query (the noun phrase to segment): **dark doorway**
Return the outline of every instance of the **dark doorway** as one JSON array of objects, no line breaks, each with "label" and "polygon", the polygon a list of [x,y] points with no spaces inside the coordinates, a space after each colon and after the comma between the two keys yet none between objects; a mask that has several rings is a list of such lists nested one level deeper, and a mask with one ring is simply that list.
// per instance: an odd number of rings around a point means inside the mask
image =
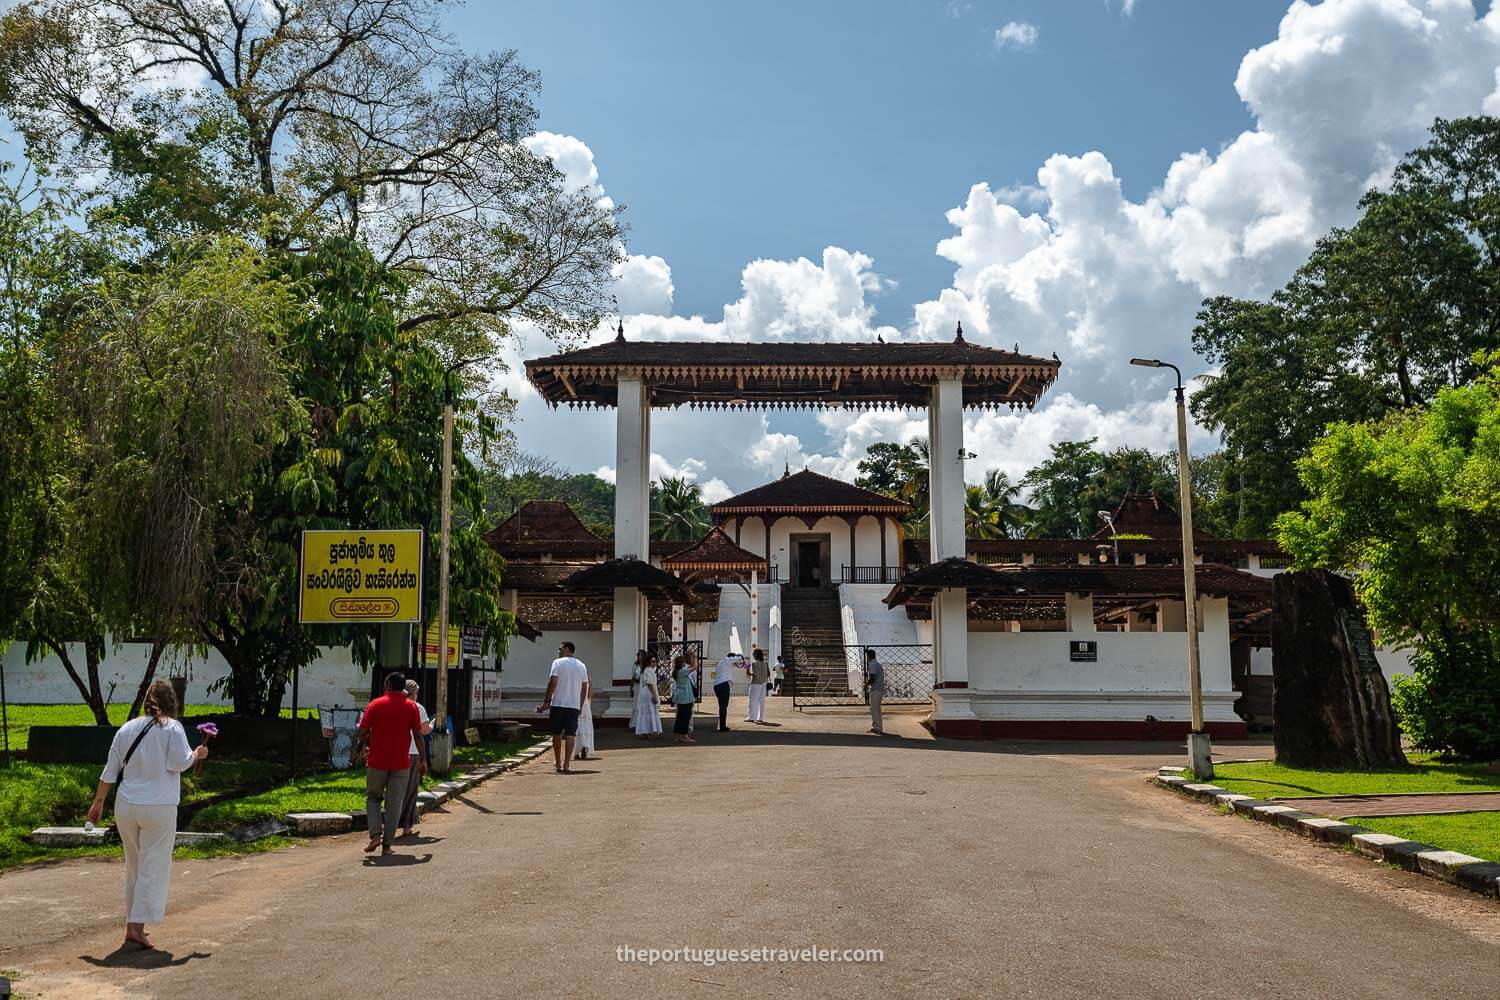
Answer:
[{"label": "dark doorway", "polygon": [[828,570],[827,561],[828,543],[827,536],[792,538],[794,550],[794,577],[795,585],[800,588],[815,588],[823,586],[828,580]]}]

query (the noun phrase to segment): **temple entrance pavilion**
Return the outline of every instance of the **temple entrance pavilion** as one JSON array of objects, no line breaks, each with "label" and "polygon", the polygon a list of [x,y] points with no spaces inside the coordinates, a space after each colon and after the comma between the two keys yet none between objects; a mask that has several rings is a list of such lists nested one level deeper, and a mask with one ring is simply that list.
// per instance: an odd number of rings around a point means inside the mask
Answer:
[{"label": "temple entrance pavilion", "polygon": [[[650,421],[652,408],[777,409],[830,407],[923,408],[928,412],[929,446],[930,560],[965,557],[964,464],[969,455],[964,444],[963,411],[967,408],[1032,407],[1058,374],[1060,361],[967,343],[959,326],[952,342],[800,343],[644,342],[626,340],[622,325],[614,341],[525,362],[527,377],[548,404],[617,409],[614,557],[649,558]],[[932,598],[935,722],[973,720],[969,704],[967,600],[963,587],[940,589]],[[631,716],[630,671],[635,651],[646,645],[645,599],[637,588],[614,588],[611,652],[611,689],[601,715],[608,720]]]}]

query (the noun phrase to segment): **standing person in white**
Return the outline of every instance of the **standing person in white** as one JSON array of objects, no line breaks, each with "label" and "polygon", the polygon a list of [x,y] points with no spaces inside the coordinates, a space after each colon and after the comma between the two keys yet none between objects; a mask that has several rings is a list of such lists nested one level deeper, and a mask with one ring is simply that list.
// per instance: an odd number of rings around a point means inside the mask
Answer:
[{"label": "standing person in white", "polygon": [[573,643],[564,640],[558,647],[558,656],[551,664],[549,680],[544,700],[538,711],[548,711],[557,773],[570,773],[580,711],[587,702],[591,693],[587,668],[574,654],[575,648]]},{"label": "standing person in white", "polygon": [[[409,837],[415,832],[417,821],[417,797],[420,790],[421,778],[420,766],[422,755],[416,741],[418,737],[414,734],[410,737],[408,777],[403,800],[401,816],[399,823],[402,835]],[[424,736],[430,735],[434,726],[425,708],[418,699],[420,691],[418,682],[413,678],[405,681],[406,696],[417,708],[421,724],[421,731]]]},{"label": "standing person in white", "polygon": [[633,732],[639,737],[651,739],[660,734],[663,730],[659,707],[657,659],[644,649],[637,652],[632,679],[634,687],[634,711],[632,721]]},{"label": "standing person in white", "polygon": [[153,948],[143,925],[163,921],[175,839],[181,772],[207,757],[206,745],[192,750],[177,715],[176,697],[169,682],[160,679],[151,685],[144,701],[143,716],[125,723],[116,733],[88,815],[90,823],[99,823],[111,785],[120,784],[115,803],[115,825],[124,849],[126,930],[125,941],[147,949]]},{"label": "standing person in white", "polygon": [[745,721],[758,724],[764,724],[767,686],[770,674],[764,650],[755,647],[750,668],[750,679],[747,716]]},{"label": "standing person in white", "polygon": [[727,714],[731,696],[734,667],[741,664],[743,660],[742,654],[726,653],[715,666],[713,678],[714,682],[713,689],[718,705],[718,731],[727,732],[730,728],[727,724]]}]

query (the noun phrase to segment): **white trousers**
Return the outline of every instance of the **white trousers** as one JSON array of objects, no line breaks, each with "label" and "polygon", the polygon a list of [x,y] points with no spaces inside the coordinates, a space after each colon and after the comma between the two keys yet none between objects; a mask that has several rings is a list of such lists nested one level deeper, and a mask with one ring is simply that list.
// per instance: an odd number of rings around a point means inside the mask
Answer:
[{"label": "white trousers", "polygon": [[746,721],[755,722],[765,722],[765,704],[767,687],[766,683],[751,683],[749,687],[747,716]]},{"label": "white trousers", "polygon": [[177,816],[177,805],[137,805],[117,796],[115,807],[116,830],[124,848],[125,874],[124,897],[127,923],[160,923],[164,917],[169,886]]}]

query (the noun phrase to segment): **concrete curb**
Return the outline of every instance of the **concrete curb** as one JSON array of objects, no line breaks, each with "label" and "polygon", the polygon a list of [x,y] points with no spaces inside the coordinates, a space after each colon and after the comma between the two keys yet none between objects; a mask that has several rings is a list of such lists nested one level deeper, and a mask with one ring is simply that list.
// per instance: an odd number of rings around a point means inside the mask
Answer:
[{"label": "concrete curb", "polygon": [[1500,898],[1500,864],[1375,831],[1331,817],[1321,816],[1271,801],[1233,793],[1213,784],[1191,782],[1184,776],[1185,768],[1165,765],[1152,780],[1157,785],[1217,806],[1230,808],[1235,812],[1330,845],[1350,848],[1367,857],[1462,887],[1492,898]]},{"label": "concrete curb", "polygon": [[[178,831],[174,847],[206,845],[229,842],[247,843],[274,835],[288,833],[302,837],[327,836],[368,829],[366,815],[361,813],[293,813],[283,818],[244,825],[226,833]],[[423,815],[496,776],[519,766],[542,755],[551,749],[552,743],[549,737],[517,754],[458,775],[428,791],[418,792],[418,816]],[[56,848],[102,846],[117,842],[113,827],[98,827],[91,830],[66,827],[42,827],[27,836],[36,845]]]},{"label": "concrete curb", "polygon": [[[417,813],[421,816],[455,799],[494,777],[512,770],[550,750],[552,740],[546,739],[515,755],[492,763],[481,765],[470,771],[454,775],[447,781],[417,794]],[[367,817],[363,812],[347,814],[342,813],[292,814],[284,818],[296,836],[309,837],[324,836],[368,829]]]}]

